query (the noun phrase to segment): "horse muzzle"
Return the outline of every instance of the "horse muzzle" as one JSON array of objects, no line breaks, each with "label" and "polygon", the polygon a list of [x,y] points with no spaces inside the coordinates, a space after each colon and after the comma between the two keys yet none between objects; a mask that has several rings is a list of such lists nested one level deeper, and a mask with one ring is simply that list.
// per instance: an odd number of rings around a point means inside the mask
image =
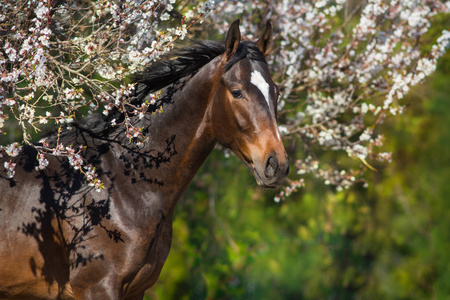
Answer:
[{"label": "horse muzzle", "polygon": [[258,185],[265,188],[276,188],[280,186],[289,173],[289,165],[287,155],[280,160],[279,155],[272,154],[267,157],[263,163],[259,163],[257,162],[253,165],[254,175]]}]

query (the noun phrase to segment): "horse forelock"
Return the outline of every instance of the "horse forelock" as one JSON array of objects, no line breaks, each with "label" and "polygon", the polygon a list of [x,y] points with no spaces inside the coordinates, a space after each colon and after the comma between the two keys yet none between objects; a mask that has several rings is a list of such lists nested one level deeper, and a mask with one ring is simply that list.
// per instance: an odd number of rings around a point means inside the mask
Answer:
[{"label": "horse forelock", "polygon": [[246,41],[242,42],[241,42],[237,50],[234,54],[227,62],[224,67],[225,71],[227,71],[234,65],[241,60],[245,58],[247,58],[251,60],[252,61],[259,61],[264,63],[267,64],[267,62],[264,56],[255,43]]}]

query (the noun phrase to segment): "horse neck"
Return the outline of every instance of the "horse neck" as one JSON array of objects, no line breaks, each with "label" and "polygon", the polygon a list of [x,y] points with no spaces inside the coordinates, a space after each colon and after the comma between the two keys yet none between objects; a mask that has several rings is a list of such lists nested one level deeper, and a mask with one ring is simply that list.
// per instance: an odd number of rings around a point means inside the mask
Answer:
[{"label": "horse neck", "polygon": [[220,60],[216,59],[203,67],[191,78],[187,81],[183,88],[177,91],[172,97],[171,104],[166,104],[163,108],[164,112],[150,116],[147,124],[149,131],[149,142],[140,153],[151,153],[163,158],[161,162],[157,162],[150,167],[141,169],[151,180],[155,179],[157,184],[152,183],[147,186],[151,193],[157,193],[159,198],[164,198],[164,205],[172,210],[178,199],[185,190],[213,148],[216,142],[212,130],[209,115],[215,89],[215,85],[218,81],[219,72],[217,71]]}]

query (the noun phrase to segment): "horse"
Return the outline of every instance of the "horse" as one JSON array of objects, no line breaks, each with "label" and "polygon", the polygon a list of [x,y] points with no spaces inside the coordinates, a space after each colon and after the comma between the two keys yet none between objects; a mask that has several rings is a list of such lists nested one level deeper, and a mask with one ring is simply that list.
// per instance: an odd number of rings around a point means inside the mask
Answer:
[{"label": "horse", "polygon": [[163,112],[158,114],[147,113],[144,118],[132,117],[133,124],[143,127],[148,140],[140,146],[130,141],[123,126],[111,126],[111,118],[98,114],[71,123],[71,129],[45,137],[48,144],[59,142],[74,147],[83,146],[82,155],[94,167],[105,188],[98,191],[88,184],[85,176],[70,166],[66,158],[48,155],[49,165],[45,170],[35,170],[37,152],[35,147],[24,146],[18,157],[1,159],[0,164],[11,158],[16,165],[15,176],[10,179],[3,170],[0,174],[0,299],[142,299],[145,293],[157,280],[171,247],[173,208],[217,142],[230,149],[254,174],[257,184],[264,188],[276,188],[282,183],[289,171],[288,158],[281,139],[277,124],[277,105],[279,90],[270,75],[266,59],[273,42],[273,30],[269,21],[257,42],[241,41],[238,19],[230,25],[224,42],[197,41],[150,65],[134,78],[137,85],[134,102],[148,101],[150,93],[162,90],[155,107],[163,106]]}]

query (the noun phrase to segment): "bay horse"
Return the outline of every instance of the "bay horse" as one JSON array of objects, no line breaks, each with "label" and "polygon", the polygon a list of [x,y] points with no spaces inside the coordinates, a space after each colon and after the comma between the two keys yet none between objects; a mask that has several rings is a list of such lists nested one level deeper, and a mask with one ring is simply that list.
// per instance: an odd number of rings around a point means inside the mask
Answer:
[{"label": "bay horse", "polygon": [[264,32],[257,42],[241,41],[238,19],[230,26],[224,43],[206,41],[193,43],[149,67],[135,78],[137,85],[136,102],[145,101],[150,92],[162,91],[156,107],[163,106],[164,113],[146,115],[142,120],[135,116],[132,122],[145,128],[149,141],[142,146],[130,142],[123,126],[111,126],[111,120],[104,116],[91,116],[74,123],[71,130],[49,136],[46,141],[54,144],[57,137],[64,145],[86,146],[82,154],[95,168],[105,187],[99,192],[87,184],[84,175],[70,167],[66,159],[49,155],[49,165],[46,170],[35,171],[37,151],[32,147],[24,147],[15,159],[16,175],[10,179],[3,170],[0,174],[0,299],[142,299],[145,291],[156,282],[170,249],[172,234],[172,217],[175,205],[217,142],[232,150],[253,172],[257,182],[261,187],[273,188],[280,185],[288,173],[288,160],[277,126],[277,106],[278,88],[271,78],[266,60],[272,43],[272,26],[268,23]]}]

